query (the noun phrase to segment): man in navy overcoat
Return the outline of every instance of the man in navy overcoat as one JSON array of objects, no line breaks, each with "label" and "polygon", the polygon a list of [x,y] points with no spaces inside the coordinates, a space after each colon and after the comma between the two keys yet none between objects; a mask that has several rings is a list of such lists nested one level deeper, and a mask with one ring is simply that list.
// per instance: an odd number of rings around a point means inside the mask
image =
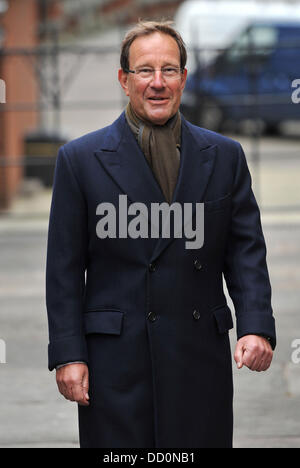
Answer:
[{"label": "man in navy overcoat", "polygon": [[[49,328],[49,370],[55,369],[59,390],[67,399],[78,402],[80,447],[131,448],[193,448],[232,447],[232,407],[233,393],[231,352],[228,332],[233,326],[232,312],[228,306],[223,287],[223,276],[235,309],[237,341],[234,357],[238,368],[245,366],[254,371],[264,371],[270,366],[276,339],[271,303],[271,290],[266,263],[266,251],[258,207],[251,188],[251,180],[244,154],[240,144],[228,138],[190,124],[178,111],[186,77],[186,52],[181,38],[168,23],[147,22],[138,24],[125,38],[122,47],[119,81],[129,99],[128,107],[113,124],[70,142],[60,148],[56,166],[49,226],[47,263],[46,294]],[[181,211],[168,235],[162,230],[166,217],[159,226],[150,217],[153,208],[167,205]],[[191,243],[187,233],[204,234],[203,242]],[[188,208],[192,224],[189,231],[184,230],[188,223]]]}]

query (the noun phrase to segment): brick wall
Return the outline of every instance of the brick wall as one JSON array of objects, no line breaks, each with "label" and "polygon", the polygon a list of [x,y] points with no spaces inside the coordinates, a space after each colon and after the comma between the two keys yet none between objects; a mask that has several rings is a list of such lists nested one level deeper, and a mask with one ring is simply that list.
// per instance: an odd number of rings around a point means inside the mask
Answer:
[{"label": "brick wall", "polygon": [[[3,16],[1,22],[4,28],[4,48],[33,47],[37,45],[37,36],[36,36],[38,20],[37,4],[36,0],[9,0],[9,7],[7,11]],[[38,92],[33,70],[29,60],[23,57],[6,57],[1,58],[0,67],[0,77],[6,81],[6,97],[7,105],[15,103],[24,103],[28,104],[35,103],[37,99]],[[20,160],[24,152],[23,138],[27,131],[36,127],[38,119],[37,113],[32,111],[24,111],[20,112],[10,111],[0,112],[0,157],[5,157],[8,162],[10,158]],[[4,168],[0,166],[0,208],[4,208],[8,207],[17,189],[22,176],[22,167],[16,167]]]},{"label": "brick wall", "polygon": [[112,23],[114,18],[121,18],[124,23],[132,23],[138,21],[139,18],[152,20],[155,19],[157,20],[162,18],[169,19],[173,18],[175,11],[182,2],[182,0],[113,0],[108,2],[100,9],[100,13],[112,18]]},{"label": "brick wall", "polygon": [[[93,0],[77,2],[66,0],[51,0],[45,4],[48,22],[58,23],[64,31],[68,24],[68,15],[74,14],[73,22],[69,23],[75,31],[79,25],[82,15],[82,9],[94,8],[95,13],[108,25],[133,22],[139,18],[148,19],[163,17],[170,18],[182,0]],[[38,32],[40,24],[39,12],[39,0],[8,0],[9,7],[7,11],[0,19],[1,24],[4,29],[4,37],[3,48],[8,49],[21,47],[28,48],[35,47],[38,43]],[[0,57],[0,78],[5,79],[7,91],[6,97],[7,105],[25,103],[30,105],[38,102],[38,89],[33,64],[27,57]],[[7,162],[14,160],[21,161],[24,151],[24,137],[27,132],[38,127],[38,113],[33,111],[10,111],[0,112],[0,158],[5,157]],[[0,209],[9,208],[10,203],[17,191],[23,174],[22,166],[9,167],[5,168],[0,165]],[[80,11],[75,10],[76,5],[80,5]]]}]

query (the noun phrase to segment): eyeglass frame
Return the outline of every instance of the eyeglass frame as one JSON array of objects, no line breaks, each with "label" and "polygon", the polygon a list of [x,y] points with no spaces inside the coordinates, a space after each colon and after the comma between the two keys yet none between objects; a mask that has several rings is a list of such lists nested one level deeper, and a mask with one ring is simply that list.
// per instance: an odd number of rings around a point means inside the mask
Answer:
[{"label": "eyeglass frame", "polygon": [[[180,67],[173,67],[169,66],[169,67],[166,66],[159,69],[151,69],[152,73],[152,74],[149,78],[154,77],[154,72],[156,71],[160,71],[165,79],[167,78],[167,79],[169,78],[164,76],[162,71],[164,67],[165,68],[172,68],[178,70],[179,70],[180,74],[183,74],[184,72],[184,68]],[[137,72],[137,70],[124,69],[125,73],[129,73],[136,74],[136,76],[140,76],[139,75]],[[148,79],[147,78],[143,78],[146,79]],[[150,70],[150,67],[149,68]]]}]

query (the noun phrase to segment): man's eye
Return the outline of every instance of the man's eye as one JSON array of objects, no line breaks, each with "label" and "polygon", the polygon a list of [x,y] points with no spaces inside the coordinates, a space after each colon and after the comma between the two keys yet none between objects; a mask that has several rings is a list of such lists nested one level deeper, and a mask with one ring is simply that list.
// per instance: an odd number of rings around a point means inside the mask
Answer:
[{"label": "man's eye", "polygon": [[152,69],[148,68],[141,68],[143,69],[139,69],[138,72],[141,73],[152,73]]},{"label": "man's eye", "polygon": [[169,74],[173,74],[177,72],[177,69],[173,67],[167,67],[162,69],[163,73]]}]

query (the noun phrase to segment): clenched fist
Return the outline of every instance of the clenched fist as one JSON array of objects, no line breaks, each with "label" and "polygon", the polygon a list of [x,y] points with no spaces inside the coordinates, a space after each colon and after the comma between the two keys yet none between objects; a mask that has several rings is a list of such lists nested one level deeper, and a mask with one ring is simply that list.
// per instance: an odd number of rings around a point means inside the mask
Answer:
[{"label": "clenched fist", "polygon": [[89,387],[89,377],[88,366],[85,364],[74,363],[63,366],[56,370],[56,380],[60,393],[67,399],[71,401],[76,401],[79,405],[89,406],[89,397],[88,393]]},{"label": "clenched fist", "polygon": [[238,340],[234,354],[234,358],[237,364],[238,369],[242,368],[243,364],[253,371],[266,371],[270,366],[273,356],[273,352],[270,344],[267,339],[256,335],[246,335]]}]

